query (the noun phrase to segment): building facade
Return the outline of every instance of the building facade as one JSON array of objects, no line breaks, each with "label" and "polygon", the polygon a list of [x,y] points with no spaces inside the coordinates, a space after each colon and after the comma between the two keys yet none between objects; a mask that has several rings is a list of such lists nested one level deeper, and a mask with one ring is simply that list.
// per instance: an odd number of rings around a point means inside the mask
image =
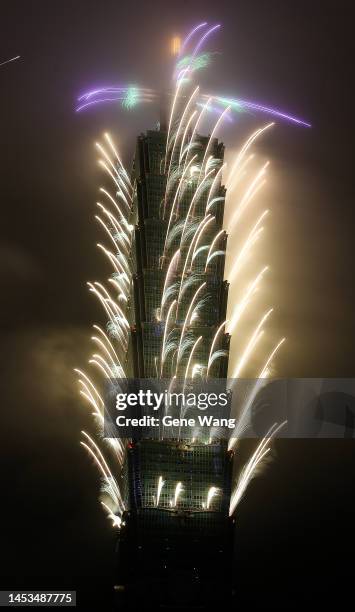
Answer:
[{"label": "building facade", "polygon": [[[167,130],[159,129],[138,136],[133,171],[135,210],[133,222],[135,226],[135,251],[133,291],[131,298],[131,345],[128,355],[129,371],[134,378],[191,378],[198,377],[227,378],[229,338],[223,327],[226,316],[228,284],[224,279],[224,267],[227,238],[223,225],[225,189],[220,181],[225,147],[217,139],[196,135],[185,153],[180,139],[173,133],[167,146]],[[208,440],[169,438],[168,434],[159,440],[132,440],[128,445],[123,472],[124,501],[127,508],[120,536],[120,580],[130,592],[141,593],[152,588],[158,601],[169,603],[178,601],[194,603],[211,594],[212,586],[227,576],[231,549],[230,521],[228,515],[231,487],[232,458],[227,449],[227,441],[213,438]]]}]

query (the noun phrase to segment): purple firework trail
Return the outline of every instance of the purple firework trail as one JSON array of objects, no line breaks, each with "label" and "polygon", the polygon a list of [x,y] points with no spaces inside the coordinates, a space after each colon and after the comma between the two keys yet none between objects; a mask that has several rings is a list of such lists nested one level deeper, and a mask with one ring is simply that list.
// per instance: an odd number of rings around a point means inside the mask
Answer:
[{"label": "purple firework trail", "polygon": [[180,57],[188,44],[191,39],[198,30],[207,25],[207,22],[203,22],[192,29],[183,42],[181,48],[179,55]]},{"label": "purple firework trail", "polygon": [[[150,102],[158,97],[157,93],[150,89],[145,89],[129,86],[124,87],[112,86],[108,86],[91,90],[85,93],[78,98],[79,105],[76,109],[77,112],[89,107],[103,103],[116,102],[122,102],[122,106],[130,108],[140,102]],[[200,102],[210,99],[223,106],[231,106],[233,110],[237,111],[249,110],[263,113],[271,115],[276,118],[304,127],[311,127],[311,124],[297,117],[291,115],[279,109],[256,102],[235,98],[229,98],[218,95],[211,96],[201,95]],[[193,61],[209,36],[220,28],[221,24],[216,24],[205,31],[192,51],[191,60],[188,66],[179,71],[177,80],[193,72]],[[180,60],[184,49],[187,49],[192,40],[198,32],[208,26],[208,22],[202,22],[194,27],[188,34],[183,42],[179,56]],[[131,92],[133,92],[133,103],[124,104]],[[216,109],[211,106],[211,111]]]},{"label": "purple firework trail", "polygon": [[208,30],[202,37],[196,46],[193,52],[192,56],[193,58],[196,57],[197,54],[200,49],[207,38],[212,32],[220,28],[221,26],[219,23]]}]

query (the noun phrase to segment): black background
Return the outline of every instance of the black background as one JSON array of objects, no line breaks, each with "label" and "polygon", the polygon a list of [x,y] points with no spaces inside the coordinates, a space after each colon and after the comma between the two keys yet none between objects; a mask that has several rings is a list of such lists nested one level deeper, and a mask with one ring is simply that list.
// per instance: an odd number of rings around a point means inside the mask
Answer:
[{"label": "black background", "polygon": [[[275,226],[273,258],[278,274],[279,314],[275,324],[289,339],[288,348],[277,364],[280,376],[354,376],[353,189],[352,82],[353,76],[351,2],[306,1],[190,2],[187,6],[165,2],[38,1],[1,3],[0,60],[20,54],[21,60],[0,68],[1,200],[1,240],[0,244],[2,416],[1,437],[1,589],[77,588],[79,608],[87,610],[93,601],[106,610],[114,580],[114,533],[97,501],[98,475],[78,443],[80,429],[90,427],[89,414],[78,398],[72,369],[85,363],[89,350],[89,327],[101,315],[85,288],[85,281],[101,279],[105,265],[94,249],[98,233],[93,217],[99,176],[93,143],[106,128],[116,135],[128,165],[132,157],[135,134],[154,125],[156,118],[154,108],[124,116],[111,107],[82,115],[73,113],[75,96],[93,85],[134,81],[159,89],[167,72],[164,59],[169,37],[202,20],[224,24],[217,45],[223,52],[223,61],[213,79],[214,87],[279,106],[312,121],[311,131],[283,125],[265,144],[283,180],[285,208]],[[252,483],[237,515],[235,582],[240,605],[292,606],[322,605],[331,598],[343,610],[347,593],[351,596],[354,565],[353,486],[355,448],[352,440],[314,441],[276,441],[277,458],[265,475]]]}]

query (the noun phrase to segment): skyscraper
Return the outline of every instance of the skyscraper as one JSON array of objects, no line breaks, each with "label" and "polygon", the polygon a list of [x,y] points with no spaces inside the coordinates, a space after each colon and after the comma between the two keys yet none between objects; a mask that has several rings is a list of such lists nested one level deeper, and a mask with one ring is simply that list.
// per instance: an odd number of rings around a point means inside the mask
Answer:
[{"label": "skyscraper", "polygon": [[[225,146],[216,139],[183,131],[177,126],[167,145],[168,132],[161,128],[138,137],[131,181],[134,186],[133,222],[135,226],[133,292],[131,298],[132,343],[128,353],[129,369],[135,378],[206,377],[227,377],[229,337],[224,331],[227,304],[228,284],[223,279],[227,235],[222,229],[225,192],[220,180]],[[201,603],[201,599],[211,598],[211,587],[228,574],[231,547],[230,522],[228,515],[231,484],[231,456],[225,440],[211,438],[207,440],[171,438],[168,433],[159,440],[133,440],[128,444],[123,471],[125,512],[120,537],[120,579],[130,594],[149,588],[161,602]]]}]

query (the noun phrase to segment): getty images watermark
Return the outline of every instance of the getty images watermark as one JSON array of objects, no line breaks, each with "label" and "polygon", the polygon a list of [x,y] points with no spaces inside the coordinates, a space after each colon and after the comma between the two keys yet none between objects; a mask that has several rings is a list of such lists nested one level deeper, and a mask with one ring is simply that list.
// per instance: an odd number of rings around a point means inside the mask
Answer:
[{"label": "getty images watermark", "polygon": [[286,423],[278,432],[278,437],[301,438],[342,438],[355,436],[355,379],[308,379],[209,379],[205,380],[189,379],[108,379],[105,391],[104,437],[127,437],[135,439],[160,439],[164,437],[183,439],[202,437],[225,439],[232,437],[262,438],[274,423]]}]

